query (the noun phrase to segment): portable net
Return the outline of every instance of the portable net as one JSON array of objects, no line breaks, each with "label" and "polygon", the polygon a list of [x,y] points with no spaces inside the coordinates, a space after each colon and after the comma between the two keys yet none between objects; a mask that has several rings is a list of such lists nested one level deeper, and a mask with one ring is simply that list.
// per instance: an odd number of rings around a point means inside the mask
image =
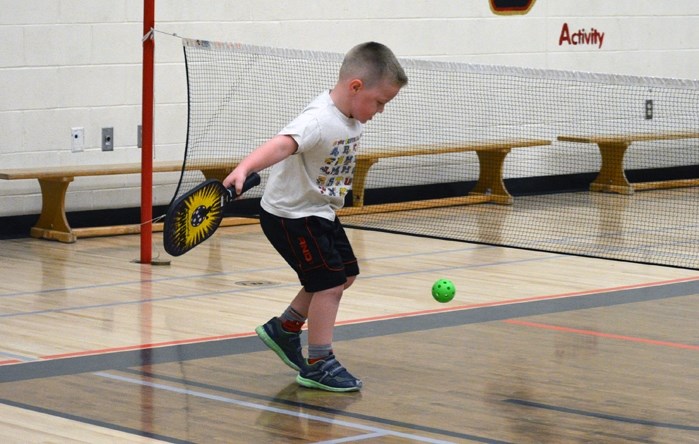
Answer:
[{"label": "portable net", "polygon": [[[697,81],[401,59],[410,82],[384,110],[366,125],[359,152],[372,158],[359,201],[356,183],[341,216],[346,226],[471,242],[689,268],[699,268],[699,115],[699,85]],[[334,86],[343,55],[199,40],[183,39],[188,82],[189,116],[185,166],[175,198],[205,179],[197,169],[185,167],[201,163],[226,170],[286,125],[319,93]],[[633,140],[621,161],[618,149],[605,160],[621,163],[629,182],[657,182],[655,189],[641,191],[602,182],[602,192],[589,190],[602,168],[601,148],[596,144],[558,140],[567,136],[624,136],[646,134],[649,140]],[[499,196],[497,190],[477,184],[482,172],[499,177],[501,165],[505,188],[512,198]],[[495,156],[458,148],[465,146],[503,154],[499,166]],[[515,145],[508,151],[490,145],[504,141]],[[264,187],[260,186],[246,196],[258,198]],[[473,196],[489,203],[465,204]],[[414,154],[409,156],[393,156],[397,152]],[[445,147],[457,148],[443,153]]]}]

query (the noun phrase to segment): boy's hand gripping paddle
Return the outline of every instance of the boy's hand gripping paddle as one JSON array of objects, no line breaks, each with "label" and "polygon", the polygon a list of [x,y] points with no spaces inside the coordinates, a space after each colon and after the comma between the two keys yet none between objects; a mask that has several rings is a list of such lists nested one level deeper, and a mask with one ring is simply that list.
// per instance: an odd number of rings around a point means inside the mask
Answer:
[{"label": "boy's hand gripping paddle", "polygon": [[[216,231],[223,219],[223,207],[238,197],[234,188],[225,188],[219,180],[209,179],[178,198],[171,204],[164,219],[163,240],[165,250],[172,256],[180,256],[206,240]],[[246,178],[241,194],[260,184],[260,176],[255,172]]]}]

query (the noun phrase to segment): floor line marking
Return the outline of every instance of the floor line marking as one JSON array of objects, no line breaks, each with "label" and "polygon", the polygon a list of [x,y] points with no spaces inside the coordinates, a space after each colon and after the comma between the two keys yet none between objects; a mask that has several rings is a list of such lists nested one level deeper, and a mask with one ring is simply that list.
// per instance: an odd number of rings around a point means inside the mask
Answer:
[{"label": "floor line marking", "polygon": [[567,327],[533,322],[516,319],[509,319],[501,322],[518,325],[548,330],[605,338],[660,346],[682,349],[695,350],[699,350],[699,345],[686,344],[638,337],[607,333],[591,330],[586,330]]},{"label": "floor line marking", "polygon": [[619,286],[548,295],[536,296],[522,298],[472,304],[465,304],[403,313],[382,315],[338,322],[337,325],[344,325],[407,317],[466,310],[532,302],[568,298],[582,296],[592,296],[603,295],[607,293],[630,290],[634,290],[694,281],[699,281],[699,277],[688,277],[669,280]]},{"label": "floor line marking", "polygon": [[[181,281],[183,280],[240,275],[248,273],[256,273],[273,271],[278,270],[289,270],[288,265],[280,265],[269,267],[262,267],[231,271],[225,271],[175,276],[160,277],[148,280],[153,283]],[[116,282],[68,287],[46,289],[34,291],[28,291],[9,293],[0,293],[0,298],[11,297],[32,296],[37,294],[94,289],[139,284],[144,281],[138,280],[129,280]],[[364,262],[369,262],[390,260],[408,257],[439,255],[482,249],[488,247],[480,246],[469,246],[469,247],[450,249],[435,251],[427,251],[419,253],[411,253],[396,255],[379,256],[366,258],[361,259]],[[539,258],[533,258],[529,260],[542,259],[548,259],[563,256],[551,253],[549,255]],[[482,264],[473,264],[480,266]]]},{"label": "floor line marking", "polygon": [[149,349],[171,346],[192,344],[196,343],[207,342],[240,338],[256,336],[254,332],[248,332],[244,333],[239,333],[206,337],[194,338],[179,340],[166,341],[157,343],[140,344],[84,351],[63,353],[59,354],[41,356],[40,359],[45,360],[68,358],[83,356],[104,354],[109,353]]},{"label": "floor line marking", "polygon": [[[480,303],[441,307],[439,308],[353,319],[337,322],[336,326],[348,325],[426,315],[469,310],[507,305],[584,296],[596,296],[617,291],[632,290],[699,280],[699,276],[689,278],[681,278],[669,280],[599,289],[522,298]],[[209,337],[193,338],[146,344],[139,344],[101,349],[40,356],[39,359],[46,360],[76,357],[123,351],[129,351],[177,345],[183,345],[202,342],[248,337],[255,336],[254,331]]]},{"label": "floor line marking", "polygon": [[[265,289],[274,288],[298,287],[299,283],[296,282],[258,288],[250,287],[232,290],[228,289],[219,291],[175,296],[167,296],[155,298],[137,299],[126,301],[104,303],[79,306],[72,306],[50,309],[11,313],[0,314],[0,318],[11,318],[15,317],[84,310],[115,307],[119,306],[159,302],[175,300],[183,300],[220,295],[230,295],[238,293],[244,293],[260,291]],[[458,269],[475,268],[490,266],[506,265],[512,263],[529,262],[533,261],[546,260],[546,258],[531,258],[504,262],[475,264],[469,266],[449,267],[444,267],[397,273],[389,273],[369,275],[363,275],[363,279],[377,279],[391,277],[428,273]],[[666,281],[662,281],[658,283],[651,283],[648,285],[663,285]],[[699,280],[699,276],[688,279],[691,280]],[[594,293],[594,290],[589,291]]]},{"label": "floor line marking", "polygon": [[[141,370],[132,367],[116,370],[120,374],[127,373],[141,380],[160,381],[178,386],[231,396],[237,399],[251,399],[266,405],[277,405],[296,410],[302,409],[308,412],[316,412],[335,418],[347,418],[351,421],[359,421],[370,424],[377,424],[382,427],[393,427],[393,430],[411,430],[411,433],[419,433],[443,437],[450,439],[454,438],[464,441],[485,442],[489,444],[514,444],[510,442],[473,435],[466,434],[456,431],[426,426],[412,422],[405,422],[398,419],[391,419],[373,415],[369,413],[362,413],[341,408],[333,408],[322,403],[308,403],[301,401],[295,401],[274,395],[272,396],[262,394],[256,391],[252,392],[181,377],[162,374]],[[94,370],[91,372],[106,371],[110,370]]]},{"label": "floor line marking", "polygon": [[354,442],[369,439],[380,438],[388,435],[383,432],[373,432],[375,433],[370,433],[348,437],[330,440],[322,441],[315,442],[314,444],[338,444],[350,442]]},{"label": "floor line marking", "polygon": [[536,408],[570,414],[620,422],[672,429],[694,431],[699,431],[699,427],[686,425],[662,422],[626,417],[622,416],[589,411],[540,403],[526,400],[510,398],[502,401],[509,403],[522,406]]},{"label": "floor line marking", "polygon": [[451,441],[439,440],[418,435],[394,431],[373,426],[369,426],[358,423],[336,419],[278,408],[240,400],[225,396],[210,394],[198,391],[127,377],[112,374],[105,372],[96,372],[95,375],[105,378],[127,383],[149,387],[178,394],[200,398],[267,412],[296,417],[302,419],[326,423],[347,428],[388,435],[416,441],[437,444],[451,443]]},{"label": "floor line marking", "polygon": [[[220,295],[230,295],[238,293],[255,292],[263,289],[247,287],[249,288],[231,290],[229,289],[211,292],[143,299],[77,306],[21,312],[0,314],[0,319],[43,314],[114,307],[128,305],[178,300],[183,300]],[[548,299],[597,293],[603,293],[628,289],[644,288],[686,282],[699,281],[699,275],[687,277],[622,286],[599,289],[594,289],[558,295],[526,298],[518,300],[508,300],[495,303],[502,304],[525,302],[541,299]],[[372,275],[363,275],[362,279],[374,279],[401,276],[411,274],[431,273],[457,269],[478,268],[486,266],[493,266],[532,261],[546,260],[548,258],[532,258],[505,262],[481,264],[474,264],[470,266],[454,267],[444,267],[425,270],[396,273],[388,273]],[[290,283],[266,287],[264,289],[272,288],[299,287],[298,282]],[[452,308],[438,309],[444,311],[451,311],[477,307],[480,305],[457,306]],[[431,313],[434,311],[427,311],[424,313]]]},{"label": "floor line marking", "polygon": [[[260,288],[247,287],[242,289],[228,289],[217,291],[174,296],[165,296],[156,298],[136,299],[124,301],[103,303],[78,306],[69,306],[57,308],[9,313],[0,313],[0,318],[10,318],[43,314],[114,307],[120,306],[176,300],[183,300],[220,295],[230,295],[238,293],[243,293],[260,291]],[[535,261],[546,260],[549,258],[528,258],[510,261],[489,263],[474,264],[466,266],[442,267],[397,273],[388,273],[369,275],[363,275],[363,279],[376,279],[390,277],[428,273],[432,273],[457,269],[480,268],[486,266],[508,265],[513,263],[530,262]],[[298,282],[289,283],[272,286],[266,286],[264,289],[272,288],[299,287]],[[153,280],[148,281],[133,281],[131,284],[146,282],[153,282]],[[90,286],[89,285],[81,289],[82,290],[94,288]],[[95,286],[95,288],[110,286],[106,285]],[[695,278],[699,281],[699,275]]]}]

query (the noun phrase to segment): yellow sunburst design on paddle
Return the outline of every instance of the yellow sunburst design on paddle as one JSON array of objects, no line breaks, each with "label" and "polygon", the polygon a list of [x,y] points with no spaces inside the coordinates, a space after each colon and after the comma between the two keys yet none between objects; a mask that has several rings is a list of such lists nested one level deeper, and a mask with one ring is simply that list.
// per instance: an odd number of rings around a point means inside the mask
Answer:
[{"label": "yellow sunburst design on paddle", "polygon": [[[182,255],[210,237],[220,225],[223,218],[223,207],[227,205],[237,197],[232,189],[226,189],[221,182],[215,179],[209,179],[182,195],[171,203],[165,216],[163,227],[163,244],[166,252],[174,256]],[[242,192],[260,184],[261,179],[258,173],[252,173],[246,179],[243,185]]]},{"label": "yellow sunburst design on paddle", "polygon": [[182,205],[175,217],[174,243],[179,246],[182,250],[187,251],[211,235],[216,229],[220,222],[220,217],[222,209],[221,202],[220,186],[216,184],[210,184],[210,186],[205,186],[194,193],[182,202]]}]

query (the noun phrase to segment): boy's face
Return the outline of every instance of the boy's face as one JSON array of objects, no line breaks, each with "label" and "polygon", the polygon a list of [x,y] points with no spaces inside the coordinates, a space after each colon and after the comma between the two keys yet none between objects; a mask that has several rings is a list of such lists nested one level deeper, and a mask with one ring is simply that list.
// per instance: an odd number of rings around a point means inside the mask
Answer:
[{"label": "boy's face", "polygon": [[371,119],[375,114],[383,112],[384,106],[396,96],[400,90],[401,87],[387,81],[383,81],[376,84],[370,88],[366,88],[364,84],[361,80],[356,79],[351,82],[352,96],[350,116],[364,124]]}]

